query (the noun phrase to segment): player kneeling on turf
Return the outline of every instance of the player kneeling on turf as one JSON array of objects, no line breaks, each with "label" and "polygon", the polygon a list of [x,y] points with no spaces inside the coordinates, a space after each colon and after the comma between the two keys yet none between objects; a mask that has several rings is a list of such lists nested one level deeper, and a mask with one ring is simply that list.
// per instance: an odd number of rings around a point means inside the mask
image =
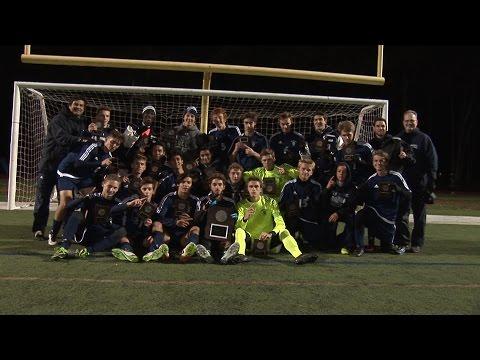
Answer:
[{"label": "player kneeling on turf", "polygon": [[407,184],[401,174],[397,172],[387,170],[389,155],[380,149],[373,152],[373,165],[376,171],[374,175],[370,176],[366,182],[358,188],[358,198],[360,202],[365,204],[364,208],[357,213],[355,219],[355,235],[357,247],[355,255],[360,257],[363,253],[363,244],[364,228],[367,227],[372,235],[380,239],[383,251],[390,251],[396,254],[402,254],[406,251],[404,247],[393,244],[395,233],[395,223],[398,211],[400,206],[404,207],[405,202],[410,201],[411,196],[411,192]]}]

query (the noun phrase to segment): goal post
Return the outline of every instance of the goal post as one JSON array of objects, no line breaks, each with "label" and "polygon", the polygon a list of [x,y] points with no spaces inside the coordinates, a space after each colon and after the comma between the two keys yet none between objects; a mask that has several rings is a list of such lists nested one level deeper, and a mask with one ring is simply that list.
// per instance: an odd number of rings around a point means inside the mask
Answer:
[{"label": "goal post", "polygon": [[208,113],[212,108],[221,107],[226,110],[229,124],[238,126],[243,132],[243,114],[254,110],[258,115],[257,130],[268,138],[280,130],[278,126],[278,115],[283,112],[289,112],[294,116],[294,130],[307,136],[313,129],[313,116],[318,113],[326,113],[328,124],[334,127],[341,121],[350,120],[359,126],[355,137],[366,142],[373,136],[373,122],[376,117],[382,116],[388,120],[388,100],[273,93],[175,88],[101,85],[19,82],[14,83],[14,93],[10,155],[10,168],[7,206],[9,210],[34,205],[38,168],[45,139],[47,124],[75,95],[86,99],[87,103],[85,114],[86,118],[93,118],[98,108],[104,104],[111,108],[111,124],[123,131],[129,122],[140,118],[142,110],[146,105],[153,105],[157,111],[156,121],[153,125],[154,134],[181,123],[185,109],[189,106],[196,106],[201,116],[196,125],[204,132],[213,127],[208,122]]}]

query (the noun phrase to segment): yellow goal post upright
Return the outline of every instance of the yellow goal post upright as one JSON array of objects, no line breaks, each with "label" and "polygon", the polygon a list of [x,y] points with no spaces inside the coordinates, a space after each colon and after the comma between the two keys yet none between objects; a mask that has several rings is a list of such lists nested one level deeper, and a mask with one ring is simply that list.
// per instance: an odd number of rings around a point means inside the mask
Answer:
[{"label": "yellow goal post upright", "polygon": [[[178,125],[186,107],[193,105],[201,108],[201,131],[206,133],[208,125],[208,109],[215,107],[224,107],[227,111],[230,123],[241,126],[243,113],[254,110],[259,116],[259,131],[268,137],[277,131],[277,115],[285,110],[291,112],[295,119],[295,130],[306,134],[310,132],[313,115],[318,112],[325,112],[329,118],[329,123],[334,126],[341,120],[353,120],[357,125],[356,139],[368,140],[372,133],[372,121],[380,115],[388,120],[388,101],[384,100],[270,93],[210,90],[211,75],[215,72],[213,68],[204,73],[203,89],[119,86],[78,84],[15,82],[13,102],[8,194],[7,209],[15,209],[21,207],[34,206],[35,188],[38,177],[38,165],[45,139],[48,121],[67,104],[72,95],[82,95],[88,102],[86,117],[93,117],[97,108],[103,104],[112,108],[112,124],[123,130],[127,123],[141,114],[141,110],[146,104],[154,105],[157,109],[157,119],[155,133],[163,129]],[[26,55],[31,50],[26,48]]]}]

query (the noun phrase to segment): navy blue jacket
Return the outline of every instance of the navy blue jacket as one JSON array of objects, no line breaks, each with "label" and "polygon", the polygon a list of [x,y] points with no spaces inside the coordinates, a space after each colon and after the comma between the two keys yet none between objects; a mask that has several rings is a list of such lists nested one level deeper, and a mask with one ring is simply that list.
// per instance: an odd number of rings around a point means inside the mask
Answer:
[{"label": "navy blue jacket", "polygon": [[409,144],[413,150],[416,161],[414,165],[404,170],[403,175],[407,181],[412,190],[420,190],[426,188],[431,191],[433,190],[438,170],[438,156],[434,145],[430,137],[417,128],[413,132],[409,133],[402,131],[397,135],[399,137]]},{"label": "navy blue jacket", "polygon": [[[168,194],[163,198],[159,206],[153,216],[152,220],[161,222],[163,226],[164,226],[170,229],[184,229],[180,228],[176,225],[177,218],[174,205],[176,199],[179,199],[177,192],[176,191]],[[200,210],[200,203],[198,197],[191,195],[189,195],[188,201],[190,206],[189,207],[188,215],[192,218],[194,218],[196,212]]]},{"label": "navy blue jacket", "polygon": [[[248,137],[250,143],[246,144],[256,152],[260,154],[263,149],[268,148],[268,142],[265,136],[255,131],[253,135],[249,137],[244,134],[242,134],[234,140],[230,149],[229,153],[231,154],[236,145],[240,140],[241,137]],[[238,152],[235,160],[243,167],[245,171],[252,170],[263,165],[259,162],[256,157],[246,155],[244,149],[242,149]]]},{"label": "navy blue jacket", "polygon": [[39,164],[39,168],[40,172],[56,170],[59,164],[68,153],[75,150],[79,145],[83,145],[82,140],[82,133],[88,126],[88,122],[86,118],[82,116],[78,118],[70,111],[68,107],[64,107],[49,123],[47,129],[47,134],[42,154],[42,158]]},{"label": "navy blue jacket", "polygon": [[308,147],[303,136],[300,133],[293,131],[286,133],[278,132],[272,136],[269,142],[270,148],[274,150],[276,160],[276,164],[280,165],[286,163],[291,165],[297,167],[300,157],[300,153],[308,152]]},{"label": "navy blue jacket", "polygon": [[305,182],[298,178],[289,181],[285,184],[280,195],[279,206],[283,213],[287,209],[287,205],[292,202],[298,202],[300,214],[299,215],[301,220],[317,223],[320,216],[322,192],[322,186],[314,180],[310,179]]}]

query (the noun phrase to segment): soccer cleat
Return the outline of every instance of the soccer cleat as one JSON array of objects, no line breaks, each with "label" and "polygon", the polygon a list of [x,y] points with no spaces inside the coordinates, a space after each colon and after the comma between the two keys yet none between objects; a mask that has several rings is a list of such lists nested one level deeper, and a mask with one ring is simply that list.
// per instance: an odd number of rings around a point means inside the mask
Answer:
[{"label": "soccer cleat", "polygon": [[300,265],[308,263],[312,263],[316,261],[318,258],[318,256],[314,254],[308,253],[307,253],[299,255],[296,259],[295,257],[295,264]]},{"label": "soccer cleat", "polygon": [[347,248],[343,247],[342,249],[341,247],[340,254],[345,255],[349,255],[349,250]]},{"label": "soccer cleat", "polygon": [[55,246],[57,243],[56,238],[56,234],[54,237],[53,231],[50,231],[48,237],[48,244],[52,246]]},{"label": "soccer cleat", "polygon": [[239,248],[240,247],[239,243],[235,242],[226,250],[224,254],[220,260],[221,264],[227,264],[231,258],[238,254]]},{"label": "soccer cleat", "polygon": [[404,254],[406,250],[404,246],[394,245],[392,245],[391,252],[394,254],[398,255],[402,255]]},{"label": "soccer cleat", "polygon": [[44,236],[43,235],[43,231],[41,230],[37,230],[34,234],[34,238],[37,240],[42,241],[46,240]]},{"label": "soccer cleat", "polygon": [[353,253],[354,256],[359,257],[363,255],[364,254],[364,250],[363,247],[359,247],[355,249]]},{"label": "soccer cleat", "polygon": [[91,256],[91,255],[86,248],[82,248],[84,249],[77,249],[75,252],[75,257],[82,258],[84,258],[83,259],[88,257]]},{"label": "soccer cleat", "polygon": [[196,245],[192,242],[190,242],[182,251],[181,255],[180,256],[180,262],[187,262],[196,252]]},{"label": "soccer cleat", "polygon": [[168,258],[169,256],[169,249],[167,245],[166,244],[162,244],[159,248],[154,250],[154,251],[148,253],[143,256],[142,260],[146,262],[154,261],[164,258],[162,257]]},{"label": "soccer cleat", "polygon": [[199,244],[199,245],[196,246],[196,249],[197,253],[203,262],[209,263],[213,263],[214,261],[213,257],[211,256],[210,251],[205,248],[205,246]]},{"label": "soccer cleat", "polygon": [[123,249],[117,248],[113,248],[112,251],[112,255],[116,258],[120,260],[125,261],[133,262],[135,263],[139,261],[138,257],[132,252]]},{"label": "soccer cleat", "polygon": [[67,258],[68,254],[68,249],[67,249],[64,247],[56,247],[54,253],[51,258],[52,260],[56,260],[63,259]]}]

